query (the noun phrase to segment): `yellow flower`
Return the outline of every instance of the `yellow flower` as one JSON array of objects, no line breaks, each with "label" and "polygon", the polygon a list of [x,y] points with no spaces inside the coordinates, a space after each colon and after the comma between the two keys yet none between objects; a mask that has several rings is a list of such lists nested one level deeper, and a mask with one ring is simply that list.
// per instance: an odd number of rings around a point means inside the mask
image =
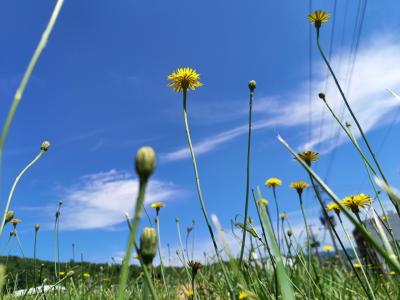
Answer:
[{"label": "yellow flower", "polygon": [[190,288],[189,289],[184,291],[185,295],[189,297],[192,297],[194,294],[193,290]]},{"label": "yellow flower", "polygon": [[353,266],[355,269],[359,269],[363,266],[362,265],[358,263],[354,263]]},{"label": "yellow flower", "polygon": [[263,198],[259,200],[258,199],[259,204],[266,206],[267,206],[269,202],[268,201],[268,200]]},{"label": "yellow flower", "polygon": [[302,160],[304,160],[308,166],[311,166],[311,163],[316,162],[319,158],[319,153],[312,151],[305,151],[298,153],[298,154]]},{"label": "yellow flower", "polygon": [[308,16],[308,20],[317,28],[318,28],[322,25],[320,24],[326,23],[329,19],[330,15],[327,12],[319,10],[317,10],[314,12],[309,14]]},{"label": "yellow flower", "polygon": [[61,271],[59,273],[59,277],[64,277],[65,276],[65,272]]},{"label": "yellow flower", "polygon": [[322,248],[326,251],[329,252],[333,250],[333,247],[330,245],[326,245]]},{"label": "yellow flower", "polygon": [[279,186],[283,185],[282,184],[282,181],[280,179],[276,178],[270,178],[265,181],[265,186],[270,187],[276,188],[274,187]]},{"label": "yellow flower", "polygon": [[20,219],[14,218],[10,221],[12,224],[16,224],[15,225],[23,221]]},{"label": "yellow flower", "polygon": [[248,299],[250,295],[246,292],[245,291],[241,291],[238,296],[238,299],[240,300],[244,299]]},{"label": "yellow flower", "polygon": [[396,275],[396,272],[395,271],[391,271],[390,273],[389,271],[389,275],[394,276]]},{"label": "yellow flower", "polygon": [[283,220],[287,218],[287,214],[283,213],[281,213],[280,215],[279,213],[279,217],[282,221]]},{"label": "yellow flower", "polygon": [[303,190],[309,187],[309,184],[305,182],[300,181],[298,182],[292,182],[290,185],[291,188],[296,189],[296,191],[300,194],[302,194]]},{"label": "yellow flower", "polygon": [[340,210],[340,206],[334,202],[331,203],[330,202],[327,206],[327,208],[329,211],[333,211],[338,214],[339,214],[341,209]]},{"label": "yellow flower", "polygon": [[156,202],[154,203],[153,204],[152,202],[151,207],[156,209],[158,210],[165,207],[165,204],[161,202]]},{"label": "yellow flower", "polygon": [[370,195],[360,194],[358,195],[352,195],[344,198],[341,202],[344,206],[352,210],[354,214],[359,212],[359,208],[364,208],[367,206],[371,205],[372,201]]},{"label": "yellow flower", "polygon": [[86,278],[90,278],[91,275],[89,273],[85,273],[82,275]]},{"label": "yellow flower", "polygon": [[179,92],[189,90],[187,89],[195,90],[196,87],[199,87],[203,85],[199,80],[200,76],[194,69],[190,68],[178,68],[176,72],[174,72],[168,76],[168,79],[172,81],[167,85],[173,87],[173,90]]}]

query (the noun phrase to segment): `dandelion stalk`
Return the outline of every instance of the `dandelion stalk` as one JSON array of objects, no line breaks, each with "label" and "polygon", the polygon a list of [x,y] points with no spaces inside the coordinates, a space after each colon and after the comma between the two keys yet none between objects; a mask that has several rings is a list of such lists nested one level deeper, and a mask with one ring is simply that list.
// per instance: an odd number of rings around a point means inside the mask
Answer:
[{"label": "dandelion stalk", "polygon": [[[137,153],[136,158],[136,171],[139,177],[139,190],[136,202],[134,217],[131,228],[126,252],[124,258],[119,281],[119,285],[117,293],[117,300],[122,300],[124,297],[124,292],[128,278],[129,267],[131,256],[132,251],[136,243],[136,234],[139,224],[143,207],[146,189],[148,182],[149,177],[150,177],[154,170],[156,162],[155,157],[155,153],[153,149],[149,147],[141,147]],[[150,288],[154,300],[159,299],[155,293],[154,289]]]},{"label": "dandelion stalk", "polygon": [[248,208],[250,184],[250,171],[251,149],[251,141],[252,119],[252,105],[254,93],[254,89],[256,88],[256,83],[253,79],[249,83],[250,96],[249,103],[249,115],[248,138],[247,152],[246,185],[245,207],[244,214],[244,227],[241,246],[240,254],[239,263],[242,264],[244,253],[246,238],[246,232],[248,213]]},{"label": "dandelion stalk", "polygon": [[232,285],[228,276],[226,268],[223,263],[218,248],[205,205],[202,194],[198,172],[197,164],[192,144],[189,127],[187,115],[187,92],[189,88],[193,90],[203,84],[199,82],[199,74],[195,70],[188,68],[181,68],[176,71],[178,72],[173,73],[167,78],[171,80],[169,84],[175,91],[179,92],[183,92],[183,115],[188,144],[192,160],[197,190],[198,195],[201,207],[210,235],[212,239],[213,245],[218,261],[220,265],[232,299],[234,299],[234,295]]},{"label": "dandelion stalk", "polygon": [[177,229],[179,242],[180,244],[182,254],[184,267],[188,277],[188,278],[190,282],[191,278],[187,265],[187,261],[185,255],[182,241],[181,237],[181,233],[179,221],[179,218],[174,219],[176,220]]},{"label": "dandelion stalk", "polygon": [[165,278],[163,262],[161,248],[161,241],[160,232],[159,215],[159,211],[157,210],[155,222],[157,225],[158,246],[158,251],[160,262],[160,266],[163,283],[163,284],[165,288],[167,292],[168,290]]},{"label": "dandelion stalk", "polygon": [[37,238],[38,232],[40,228],[40,226],[41,225],[37,224],[35,226],[34,244],[34,286],[36,291],[36,262],[37,258],[36,254],[37,248]]},{"label": "dandelion stalk", "polygon": [[21,178],[25,173],[25,172],[31,168],[50,147],[50,142],[46,141],[41,144],[41,148],[39,154],[21,171],[15,179],[10,192],[8,198],[5,209],[3,215],[2,222],[0,226],[0,235],[1,237],[3,231],[6,220],[8,210],[9,212],[9,207],[16,187]]},{"label": "dandelion stalk", "polygon": [[[331,74],[338,89],[345,104],[361,135],[374,162],[377,167],[380,174],[384,182],[388,184],[388,182],[381,167],[371,146],[359,122],[350,106],[346,97],[336,76],[328,60],[325,55],[323,50],[320,44],[320,29],[321,23],[319,23],[319,27],[317,23],[315,25],[317,37],[317,46],[322,57]],[[398,213],[400,212],[400,208],[396,202],[391,199],[392,202],[395,206]]]},{"label": "dandelion stalk", "polygon": [[17,89],[10,109],[7,116],[0,138],[0,164],[2,160],[3,149],[8,133],[10,127],[17,109],[22,99],[25,90],[34,69],[43,51],[47,44],[49,38],[57,19],[63,5],[64,0],[58,0],[55,6],[49,21],[42,35],[38,45],[31,59],[20,83]]}]

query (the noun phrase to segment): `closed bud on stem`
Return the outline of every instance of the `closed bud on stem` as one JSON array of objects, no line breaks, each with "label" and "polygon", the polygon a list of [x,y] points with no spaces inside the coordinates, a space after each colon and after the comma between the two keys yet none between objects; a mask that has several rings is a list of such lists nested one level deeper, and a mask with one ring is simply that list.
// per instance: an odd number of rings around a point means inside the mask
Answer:
[{"label": "closed bud on stem", "polygon": [[9,210],[6,214],[5,223],[6,224],[11,221],[14,217],[15,213],[13,210]]},{"label": "closed bud on stem", "polygon": [[141,234],[140,241],[140,246],[139,253],[143,260],[146,265],[150,265],[156,255],[157,251],[157,238],[156,231],[154,228],[150,227],[145,227],[142,232]]},{"label": "closed bud on stem", "polygon": [[318,94],[319,98],[323,100],[324,101],[326,101],[326,97],[324,93],[322,93],[322,92]]},{"label": "closed bud on stem", "polygon": [[156,162],[156,156],[154,151],[153,148],[149,147],[141,147],[138,151],[136,155],[135,163],[136,171],[140,179],[144,180],[148,179],[153,172],[155,168]]},{"label": "closed bud on stem", "polygon": [[35,230],[36,232],[39,231],[40,227],[40,224],[35,224]]},{"label": "closed bud on stem", "polygon": [[45,141],[43,142],[42,143],[40,148],[42,151],[46,151],[48,150],[50,146],[50,142],[49,141]]},{"label": "closed bud on stem", "polygon": [[255,80],[251,80],[250,82],[249,80],[248,86],[251,92],[253,92],[255,90],[256,86],[256,82]]}]

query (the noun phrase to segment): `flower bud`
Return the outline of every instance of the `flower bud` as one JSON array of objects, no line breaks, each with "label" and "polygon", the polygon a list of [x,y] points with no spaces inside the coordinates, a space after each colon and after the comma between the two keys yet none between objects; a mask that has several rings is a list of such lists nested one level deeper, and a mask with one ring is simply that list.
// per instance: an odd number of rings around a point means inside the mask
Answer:
[{"label": "flower bud", "polygon": [[292,230],[288,229],[290,230],[287,230],[287,234],[290,238],[293,234]]},{"label": "flower bud", "polygon": [[48,150],[50,146],[50,142],[49,141],[45,141],[43,142],[42,143],[40,148],[42,151],[46,151]]},{"label": "flower bud", "polygon": [[40,227],[40,224],[35,224],[35,230],[36,232],[39,231]]},{"label": "flower bud", "polygon": [[157,237],[155,229],[151,227],[145,227],[142,232],[141,234],[140,241],[140,247],[139,251],[142,258],[145,264],[147,265],[151,264],[157,252]]},{"label": "flower bud", "polygon": [[325,94],[321,92],[321,93],[318,94],[319,98],[325,101],[326,101],[326,99]]},{"label": "flower bud", "polygon": [[255,80],[251,80],[250,82],[249,80],[248,86],[251,92],[253,92],[255,90],[256,86],[256,82]]},{"label": "flower bud", "polygon": [[156,156],[154,151],[153,148],[149,147],[143,147],[138,150],[136,157],[135,162],[136,171],[140,178],[141,179],[147,179],[153,172],[155,168],[156,162]]},{"label": "flower bud", "polygon": [[11,221],[14,217],[15,213],[13,210],[9,210],[6,215],[5,221],[5,225],[6,224]]}]

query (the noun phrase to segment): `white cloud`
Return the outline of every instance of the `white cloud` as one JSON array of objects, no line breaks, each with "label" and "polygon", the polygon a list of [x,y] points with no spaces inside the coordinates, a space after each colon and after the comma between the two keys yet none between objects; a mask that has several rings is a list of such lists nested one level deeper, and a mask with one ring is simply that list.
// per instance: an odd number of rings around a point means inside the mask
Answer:
[{"label": "white cloud", "polygon": [[[128,211],[131,215],[136,202],[138,187],[138,180],[132,177],[127,173],[114,170],[83,176],[81,179],[81,183],[67,190],[63,198],[63,203],[60,229],[69,230],[84,229],[107,228],[112,228],[113,226],[125,221],[124,213]],[[145,201],[150,202],[171,199],[175,199],[181,192],[174,184],[153,179],[150,182],[147,191]]]},{"label": "white cloud", "polygon": [[[394,109],[399,106],[398,100],[389,93],[386,89],[400,90],[400,42],[389,36],[373,39],[359,52],[352,79],[352,84],[347,94],[350,104],[365,132],[387,124],[387,115]],[[260,98],[255,99],[255,121],[253,125],[254,131],[269,128],[278,129],[288,127],[308,127],[309,117],[308,82],[304,81],[298,89],[277,96]],[[317,96],[318,93],[325,90],[326,66],[319,62],[315,64],[320,72],[314,73],[313,90],[314,97],[311,109],[312,122],[311,139],[307,141],[307,133],[302,136],[303,140],[298,148],[313,148],[323,153],[329,151],[345,142],[346,138],[341,134],[338,139],[335,138],[338,125],[322,102]],[[225,143],[247,133],[247,123],[205,138],[194,144],[196,154],[203,154],[213,150]],[[341,116],[343,102],[333,80],[328,80],[327,99],[337,115]],[[163,154],[161,158],[165,161],[171,161],[184,159],[190,156],[186,146],[178,150]],[[340,57],[347,55],[346,51],[342,51],[331,60],[334,71],[340,63]],[[337,74],[343,88],[346,88],[345,79],[346,69],[342,68],[341,72]],[[347,111],[342,119],[352,121]],[[359,135],[354,125],[354,136],[359,137]]]}]

